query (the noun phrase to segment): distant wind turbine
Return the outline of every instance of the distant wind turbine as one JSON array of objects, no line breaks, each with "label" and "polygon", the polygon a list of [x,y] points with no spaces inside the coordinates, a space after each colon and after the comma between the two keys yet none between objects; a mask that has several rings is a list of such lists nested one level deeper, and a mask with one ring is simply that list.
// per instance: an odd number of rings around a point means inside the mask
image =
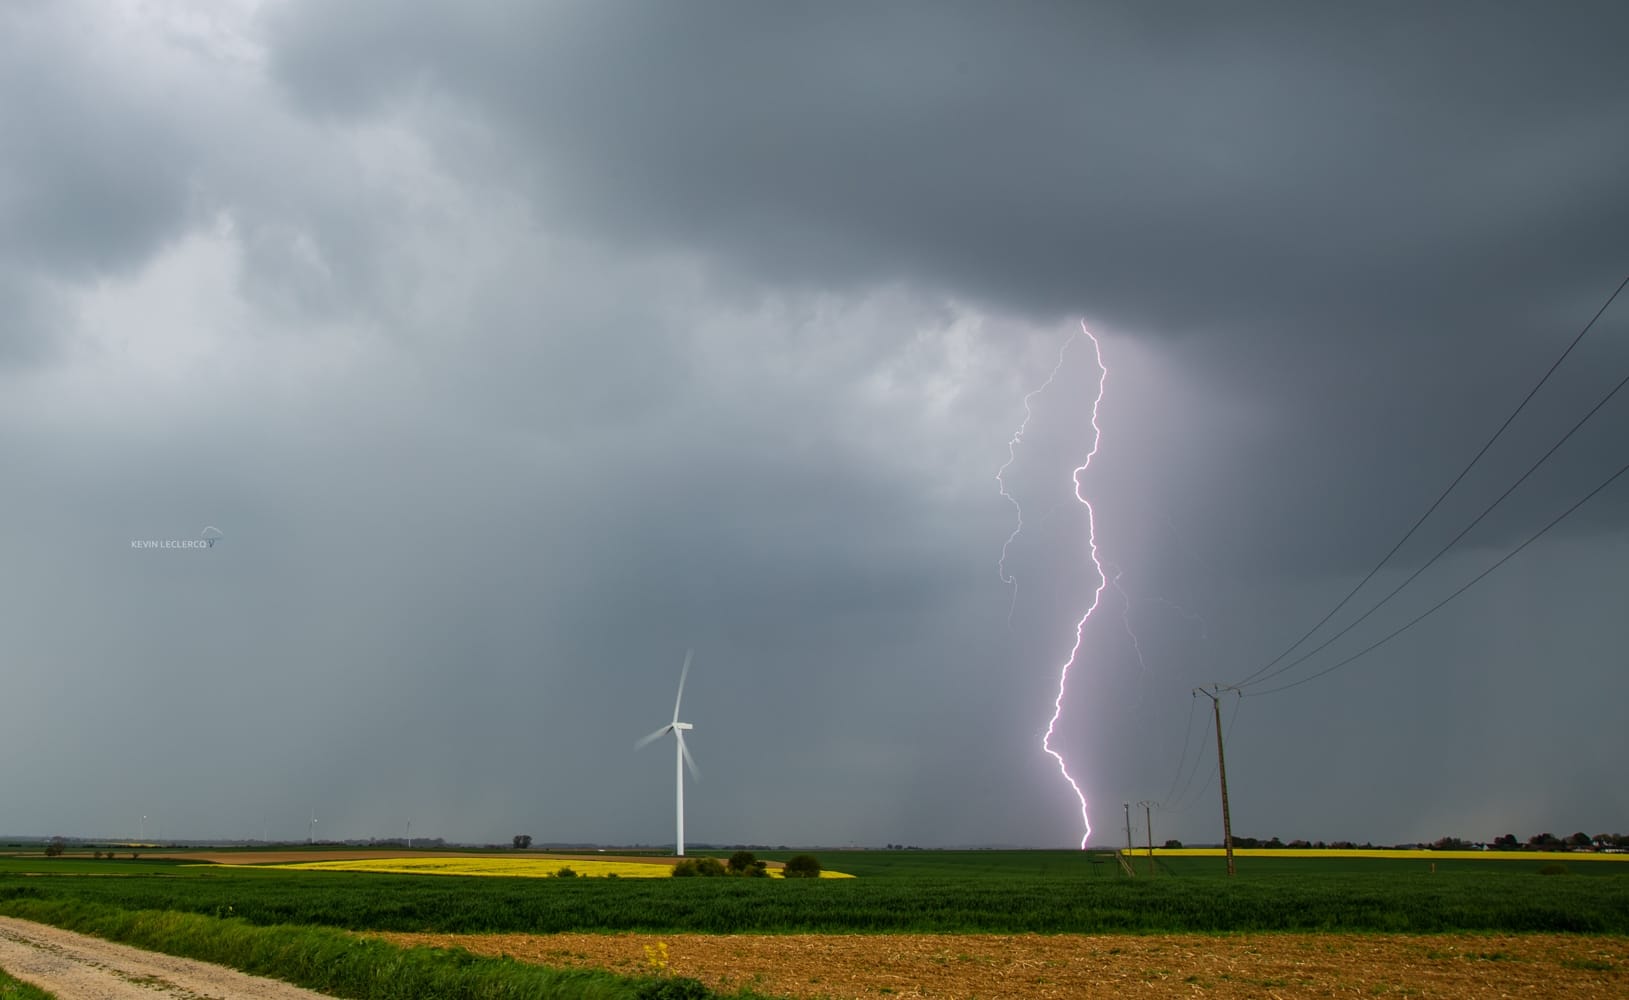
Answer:
[{"label": "distant wind turbine", "polygon": [[686,746],[683,733],[694,728],[691,724],[679,721],[680,704],[684,685],[694,651],[688,649],[683,664],[673,718],[669,724],[644,737],[635,744],[635,750],[640,749],[671,732],[676,739],[676,852],[681,858],[684,854],[684,769],[688,765],[693,776],[699,779],[699,772]]}]

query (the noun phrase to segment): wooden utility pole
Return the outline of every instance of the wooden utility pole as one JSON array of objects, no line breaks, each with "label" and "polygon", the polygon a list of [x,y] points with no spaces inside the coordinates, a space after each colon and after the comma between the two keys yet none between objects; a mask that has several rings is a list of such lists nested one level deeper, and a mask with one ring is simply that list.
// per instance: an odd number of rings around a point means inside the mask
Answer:
[{"label": "wooden utility pole", "polygon": [[1132,865],[1131,859],[1134,850],[1129,815],[1130,802],[1126,802],[1124,806],[1125,814],[1125,827],[1127,839],[1127,850],[1123,853],[1117,852],[1121,866],[1128,876],[1135,877],[1135,871]]},{"label": "wooden utility pole", "polygon": [[1194,690],[1198,693],[1203,693],[1212,700],[1218,748],[1218,770],[1220,782],[1227,873],[1230,877],[1235,875],[1235,863],[1234,859],[1223,745],[1223,735],[1219,713],[1220,694],[1223,689],[1220,685],[1213,685],[1213,691],[1207,691],[1201,687]]},{"label": "wooden utility pole", "polygon": [[1156,874],[1151,819],[1151,801],[1145,800],[1139,803],[1145,808],[1145,819],[1147,839],[1147,851],[1151,878]]}]

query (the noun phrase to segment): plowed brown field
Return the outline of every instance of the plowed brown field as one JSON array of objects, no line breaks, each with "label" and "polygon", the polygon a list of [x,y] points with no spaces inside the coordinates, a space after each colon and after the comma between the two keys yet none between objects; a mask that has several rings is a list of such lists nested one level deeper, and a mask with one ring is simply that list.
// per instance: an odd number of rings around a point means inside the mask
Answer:
[{"label": "plowed brown field", "polygon": [[1429,998],[1621,998],[1629,995],[1629,938],[1552,935],[1440,935],[1424,936],[1296,934],[1211,936],[957,935],[751,935],[745,936],[601,934],[511,935],[378,934],[399,944],[453,947],[557,966],[586,966],[633,974],[653,972],[646,948],[667,944],[667,974],[692,977],[727,991],[747,987],[766,993],[805,998],[933,998],[937,1000],[1146,997],[1267,998],[1381,996]]}]

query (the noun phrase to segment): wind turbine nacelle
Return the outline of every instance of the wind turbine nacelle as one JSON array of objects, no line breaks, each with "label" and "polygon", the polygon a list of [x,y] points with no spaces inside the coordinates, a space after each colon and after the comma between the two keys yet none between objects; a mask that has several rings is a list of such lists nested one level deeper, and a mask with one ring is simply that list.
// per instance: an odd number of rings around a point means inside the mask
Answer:
[{"label": "wind turbine nacelle", "polygon": [[672,724],[671,728],[679,730],[691,730],[694,728],[692,724],[680,722],[677,722]]}]

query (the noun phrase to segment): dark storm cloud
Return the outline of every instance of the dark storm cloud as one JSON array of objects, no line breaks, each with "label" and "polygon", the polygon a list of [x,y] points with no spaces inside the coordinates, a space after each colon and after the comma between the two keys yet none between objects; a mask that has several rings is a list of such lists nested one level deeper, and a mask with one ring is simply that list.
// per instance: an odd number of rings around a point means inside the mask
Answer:
[{"label": "dark storm cloud", "polygon": [[[1571,17],[1520,5],[1382,5],[1346,10],[1277,5],[1029,5],[1022,15],[973,5],[823,5],[814,9],[690,3],[635,15],[617,6],[507,9],[497,4],[404,17],[385,6],[296,5],[271,17],[277,73],[308,109],[323,114],[363,114],[416,87],[460,97],[529,151],[543,212],[640,239],[707,247],[744,267],[794,283],[870,282],[891,274],[978,291],[1012,308],[1056,317],[1086,304],[1117,321],[1180,334],[1219,329],[1254,336],[1385,334],[1422,337],[1469,291],[1503,305],[1529,297],[1500,279],[1539,276],[1562,294],[1598,288],[1629,212],[1614,191],[1629,162],[1629,124],[1609,27],[1625,17],[1614,4],[1573,7]],[[1421,326],[1401,330],[1394,317],[1402,303]]]},{"label": "dark storm cloud", "polygon": [[[1280,479],[1270,468],[1301,468],[1316,494],[1301,510],[1324,508],[1354,487],[1346,471],[1384,469],[1407,508],[1430,496],[1445,464],[1466,454],[1595,307],[1625,263],[1620,237],[1629,222],[1618,179],[1629,173],[1629,114],[1608,26],[1625,18],[1615,5],[1582,5],[1566,17],[1518,5],[1386,5],[1344,10],[1275,5],[1106,6],[1034,5],[1021,16],[971,5],[824,5],[815,10],[697,4],[632,15],[617,7],[479,8],[402,18],[382,7],[294,5],[270,17],[275,72],[312,114],[376,115],[407,93],[444,93],[490,123],[521,170],[494,169],[532,196],[542,217],[631,241],[708,251],[729,271],[800,287],[863,286],[900,279],[958,291],[1045,319],[1078,310],[1144,336],[1190,336],[1183,361],[1298,418],[1263,429],[1256,454],[1226,452],[1262,473],[1234,483]],[[1355,503],[1350,515],[1398,524],[1402,509]],[[1587,376],[1568,375],[1563,398],[1598,392]],[[1276,499],[1248,492],[1222,502],[1257,509]]]},{"label": "dark storm cloud", "polygon": [[94,14],[66,7],[52,10],[12,5],[0,14],[0,87],[10,96],[0,104],[0,129],[8,138],[0,175],[0,266],[82,279],[100,272],[128,269],[186,226],[198,137],[185,131],[159,81],[144,79],[140,67],[125,64],[128,53],[94,44],[100,37],[85,21]]}]

